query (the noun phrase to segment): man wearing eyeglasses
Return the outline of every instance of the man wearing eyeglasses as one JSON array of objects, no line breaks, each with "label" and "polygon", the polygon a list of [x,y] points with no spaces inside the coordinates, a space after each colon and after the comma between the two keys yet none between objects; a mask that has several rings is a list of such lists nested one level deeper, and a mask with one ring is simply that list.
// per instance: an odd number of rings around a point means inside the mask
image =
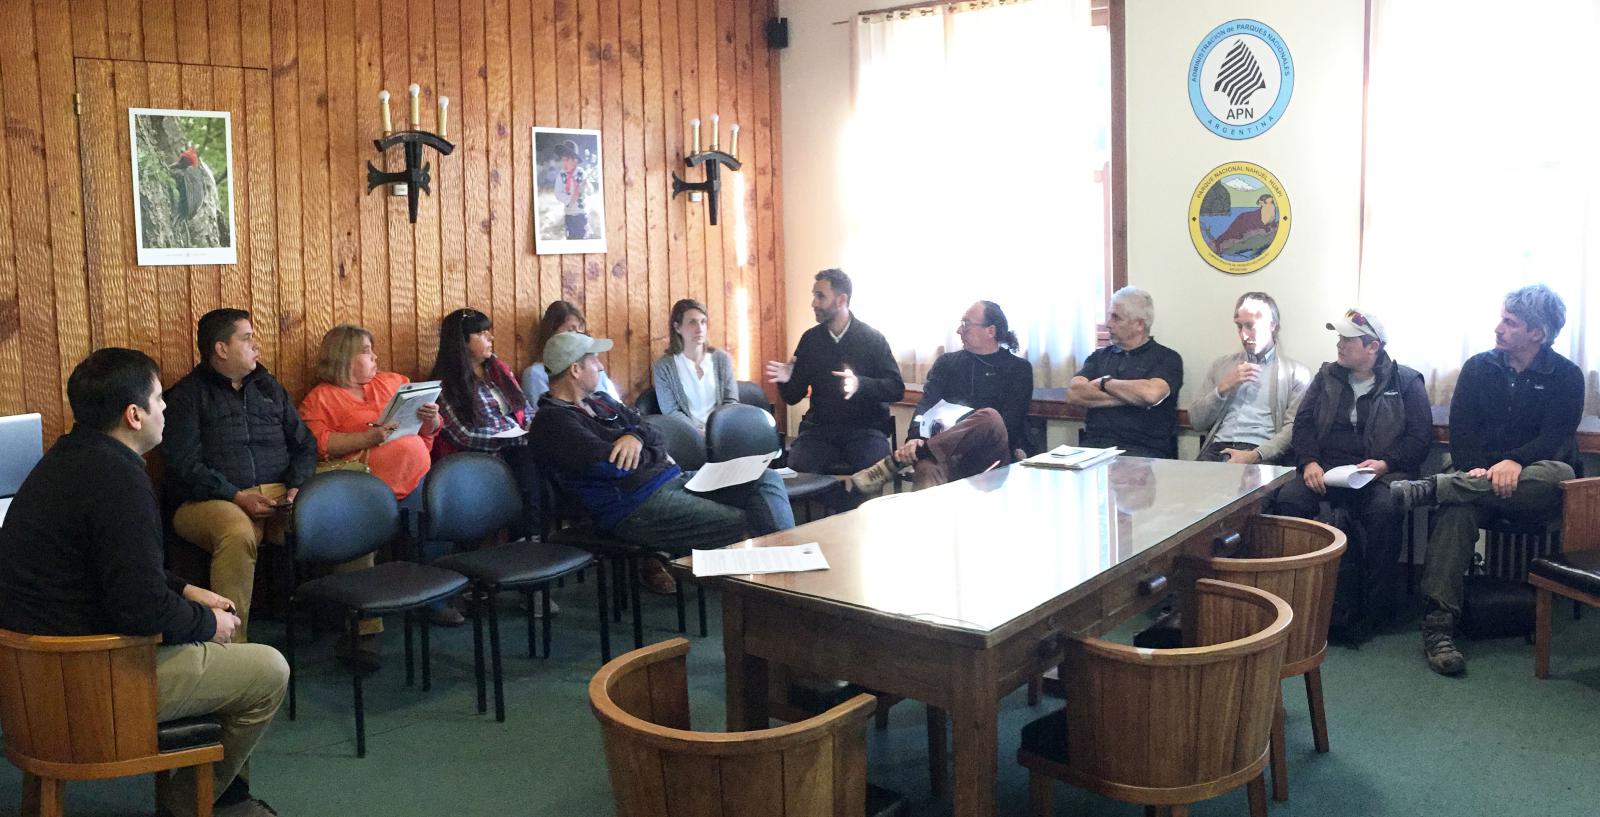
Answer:
[{"label": "man wearing eyeglasses", "polygon": [[1559,515],[1562,501],[1560,481],[1573,478],[1578,461],[1576,432],[1583,410],[1584,376],[1581,369],[1551,348],[1565,323],[1565,305],[1557,294],[1541,284],[1509,292],[1504,301],[1493,350],[1475,355],[1462,367],[1450,405],[1450,450],[1452,471],[1424,479],[1393,482],[1391,489],[1404,508],[1438,506],[1424,561],[1421,588],[1428,605],[1422,624],[1425,656],[1431,669],[1447,676],[1464,672],[1465,659],[1452,641],[1462,608],[1465,572],[1470,564],[1480,525],[1503,515],[1518,519],[1544,519]]},{"label": "man wearing eyeglasses", "polygon": [[1205,435],[1198,460],[1241,464],[1287,462],[1295,415],[1313,375],[1305,365],[1282,356],[1278,348],[1279,316],[1276,301],[1265,292],[1245,292],[1236,302],[1234,321],[1243,350],[1220,358],[1211,367],[1198,396],[1188,409],[1191,426]]},{"label": "man wearing eyeglasses", "polygon": [[1114,292],[1106,325],[1113,344],[1092,353],[1069,383],[1067,398],[1070,404],[1086,409],[1085,427],[1079,441],[1084,446],[1121,448],[1127,455],[1158,458],[1177,457],[1177,401],[1183,378],[1183,363],[1179,353],[1156,342],[1151,333],[1154,320],[1153,298],[1143,290],[1129,286]]},{"label": "man wearing eyeglasses", "polygon": [[[1286,485],[1274,496],[1277,513],[1304,518],[1319,518],[1322,502],[1350,514],[1352,551],[1345,561],[1359,577],[1359,582],[1341,580],[1332,618],[1350,640],[1358,641],[1389,618],[1397,595],[1399,572],[1398,558],[1404,509],[1387,488],[1389,483],[1419,472],[1432,442],[1431,412],[1421,373],[1396,363],[1387,352],[1387,332],[1376,316],[1352,308],[1326,326],[1337,334],[1337,361],[1324,364],[1308,388],[1294,419],[1291,445],[1301,479]],[[1376,477],[1359,488],[1327,484],[1327,472],[1342,465],[1370,470]]]}]

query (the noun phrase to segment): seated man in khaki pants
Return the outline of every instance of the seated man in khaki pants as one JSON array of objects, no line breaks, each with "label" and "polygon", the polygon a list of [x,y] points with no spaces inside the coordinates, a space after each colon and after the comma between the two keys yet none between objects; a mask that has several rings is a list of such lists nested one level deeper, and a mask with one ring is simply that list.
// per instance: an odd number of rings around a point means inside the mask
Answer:
[{"label": "seated man in khaki pants", "polygon": [[246,641],[258,545],[265,538],[280,543],[285,514],[300,486],[313,474],[318,454],[313,436],[301,420],[286,390],[257,362],[259,353],[248,311],[224,308],[206,313],[198,322],[197,345],[202,361],[167,392],[168,415],[165,442],[167,488],[181,503],[173,519],[176,534],[211,554],[210,589],[235,602],[241,622],[233,641]]}]

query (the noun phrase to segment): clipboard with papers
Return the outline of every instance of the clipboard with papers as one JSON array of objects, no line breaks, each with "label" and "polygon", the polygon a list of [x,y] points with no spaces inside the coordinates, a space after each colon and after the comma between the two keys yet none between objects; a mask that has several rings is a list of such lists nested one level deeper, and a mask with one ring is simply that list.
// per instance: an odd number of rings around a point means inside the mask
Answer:
[{"label": "clipboard with papers", "polygon": [[380,415],[379,424],[397,423],[399,427],[387,438],[392,440],[401,437],[418,434],[421,426],[421,421],[417,416],[417,411],[421,406],[437,402],[442,389],[441,381],[426,381],[422,382],[402,384]]}]

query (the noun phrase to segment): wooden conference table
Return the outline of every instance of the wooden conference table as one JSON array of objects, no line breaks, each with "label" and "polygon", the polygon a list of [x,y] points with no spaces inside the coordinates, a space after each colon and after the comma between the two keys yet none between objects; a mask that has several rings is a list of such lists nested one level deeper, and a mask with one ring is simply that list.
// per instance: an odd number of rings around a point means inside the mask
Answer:
[{"label": "wooden conference table", "polygon": [[[1099,634],[1164,597],[1179,554],[1216,554],[1219,538],[1242,530],[1265,496],[1292,476],[1291,468],[1120,458],[1107,465],[1076,472],[1010,466],[945,486],[870,502],[863,507],[732,547],[819,543],[831,567],[826,571],[709,579],[722,593],[728,729],[740,731],[768,726],[768,670],[772,663],[932,704],[947,711],[952,728],[954,814],[964,817],[995,815],[999,700],[1060,660],[1063,636]],[[686,576],[687,558],[673,566]]]}]

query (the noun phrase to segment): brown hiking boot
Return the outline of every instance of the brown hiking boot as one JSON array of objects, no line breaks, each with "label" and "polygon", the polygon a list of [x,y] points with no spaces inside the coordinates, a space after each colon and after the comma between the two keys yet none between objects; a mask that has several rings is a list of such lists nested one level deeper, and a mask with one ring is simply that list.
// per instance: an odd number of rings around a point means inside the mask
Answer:
[{"label": "brown hiking boot", "polygon": [[1431,669],[1437,673],[1448,676],[1454,676],[1463,673],[1465,669],[1465,658],[1454,643],[1456,616],[1445,610],[1435,609],[1429,611],[1423,618],[1422,627],[1424,654]]},{"label": "brown hiking boot", "polygon": [[896,471],[899,467],[892,454],[866,468],[852,474],[847,481],[853,492],[866,495],[881,493],[882,488],[893,479]]}]

